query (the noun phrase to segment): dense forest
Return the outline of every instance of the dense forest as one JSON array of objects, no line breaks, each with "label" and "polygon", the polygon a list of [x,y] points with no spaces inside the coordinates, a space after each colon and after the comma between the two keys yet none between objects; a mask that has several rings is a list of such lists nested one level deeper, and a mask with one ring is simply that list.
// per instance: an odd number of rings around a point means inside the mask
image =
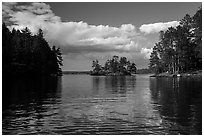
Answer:
[{"label": "dense forest", "polygon": [[154,70],[154,72],[158,74],[159,73],[166,72],[175,74],[182,73],[199,70],[202,70],[202,7],[200,7],[196,13],[191,17],[190,15],[186,14],[184,18],[180,20],[179,25],[175,28],[172,27],[168,28],[168,30],[160,32],[160,37],[159,42],[156,43],[151,54],[149,68]]},{"label": "dense forest", "polygon": [[2,29],[2,67],[3,75],[52,75],[56,76],[58,75],[62,75],[62,71],[60,67],[61,65],[62,67],[62,60],[60,48],[56,48],[56,46],[54,46],[50,47],[48,43],[43,37],[43,33],[41,29],[40,28],[38,34],[34,35],[31,32],[27,27],[21,31],[19,30],[12,29],[14,30],[10,31],[3,22]]},{"label": "dense forest", "polygon": [[126,57],[120,57],[120,60],[119,57],[115,55],[115,56],[112,57],[112,59],[109,59],[106,61],[104,66],[100,65],[98,60],[94,60],[92,63],[92,66],[93,70],[91,72],[92,75],[131,75],[131,73],[134,73],[135,75],[137,68],[135,63],[131,63]]}]

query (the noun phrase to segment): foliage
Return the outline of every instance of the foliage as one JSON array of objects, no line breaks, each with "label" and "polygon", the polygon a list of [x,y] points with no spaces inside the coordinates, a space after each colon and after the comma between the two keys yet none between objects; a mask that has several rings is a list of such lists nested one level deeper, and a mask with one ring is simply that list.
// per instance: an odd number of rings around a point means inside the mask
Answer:
[{"label": "foliage", "polygon": [[43,37],[43,33],[41,29],[39,31],[37,35],[32,35],[31,31],[26,27],[26,28],[21,31],[13,29],[14,30],[10,31],[9,30],[3,22],[2,29],[2,53],[3,59],[2,57],[3,69],[3,74],[7,74],[22,75],[26,74],[41,75],[61,75],[62,73],[60,66],[62,66],[62,60],[61,53],[60,49],[54,46],[51,48],[47,42]]},{"label": "foliage", "polygon": [[181,20],[179,25],[175,28],[172,27],[168,28],[165,32],[161,31],[160,34],[160,39],[158,43],[156,43],[151,54],[150,59],[149,68],[153,69],[155,73],[169,72],[170,73],[177,73],[196,70],[201,70],[202,68],[202,8],[199,8],[199,9],[193,17],[190,17],[190,15],[186,14],[186,16]]},{"label": "foliage", "polygon": [[112,59],[108,59],[105,63],[104,67],[101,66],[103,65],[100,65],[98,60],[94,60],[92,63],[92,67],[93,69],[91,74],[94,75],[130,75],[132,73],[136,73],[137,67],[136,69],[136,64],[134,63],[130,63],[132,62],[128,61],[126,57],[121,57],[119,60],[119,57],[115,55],[115,56],[112,57]]},{"label": "foliage", "polygon": [[137,74],[152,74],[154,70],[153,70],[149,68],[145,68],[143,69],[137,69]]}]

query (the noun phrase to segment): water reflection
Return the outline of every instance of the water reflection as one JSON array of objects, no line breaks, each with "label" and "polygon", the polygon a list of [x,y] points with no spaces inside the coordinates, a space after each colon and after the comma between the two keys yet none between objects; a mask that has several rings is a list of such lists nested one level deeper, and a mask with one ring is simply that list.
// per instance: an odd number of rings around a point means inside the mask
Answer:
[{"label": "water reflection", "polygon": [[111,92],[114,93],[126,93],[129,87],[132,90],[134,90],[136,82],[136,77],[134,76],[130,77],[132,76],[109,76],[105,77],[105,86],[106,90]]},{"label": "water reflection", "polygon": [[99,76],[101,77],[85,75],[64,75],[62,79],[52,78],[39,78],[35,79],[27,78],[9,78],[7,87],[3,83],[3,106],[6,106],[3,111],[2,123],[3,129],[3,134],[144,134],[201,134],[202,122],[202,110],[201,105],[202,100],[201,96],[202,92],[202,88],[201,79],[191,79],[155,78],[149,78],[149,75],[123,76]]},{"label": "water reflection", "polygon": [[93,85],[93,89],[92,87],[93,91],[93,94],[98,94],[99,93],[99,89],[100,87],[98,86],[102,85],[102,83],[104,79],[101,77],[97,76],[93,76],[92,79]]},{"label": "water reflection", "polygon": [[[104,92],[107,94],[110,94],[125,93],[130,90],[134,91],[136,84],[136,77],[134,76],[108,76],[104,77],[98,76],[93,76],[92,79],[92,86],[93,94],[103,94],[101,93]],[[100,93],[99,92],[100,90]]]},{"label": "water reflection", "polygon": [[171,125],[167,125],[169,126],[173,126],[171,127],[175,129],[172,130],[177,130],[182,134],[194,134],[198,133],[201,134],[202,122],[202,89],[202,79],[182,78],[150,78],[150,84],[151,96],[155,109],[159,111],[162,116],[164,121],[166,120],[171,121]]},{"label": "water reflection", "polygon": [[105,78],[105,84],[107,91],[109,91],[113,93],[122,93],[126,92],[126,87],[127,89],[126,84],[126,77],[124,76],[109,76]]},{"label": "water reflection", "polygon": [[34,102],[39,103],[43,101],[46,98],[52,97],[53,98],[60,98],[61,88],[61,78],[53,77],[32,77],[34,78],[26,77],[9,77],[11,78],[7,78],[3,84],[3,101],[4,107],[5,107],[12,104],[18,104],[22,103],[26,104],[30,102]]},{"label": "water reflection", "polygon": [[33,133],[37,132],[41,130],[40,127],[44,126],[44,122],[45,114],[49,115],[51,114],[47,114],[47,111],[51,108],[53,109],[55,104],[59,103],[60,102],[61,94],[61,80],[60,78],[48,77],[33,78],[23,77],[10,77],[5,80],[3,84],[3,92],[2,96],[3,100],[3,110],[2,117],[3,121],[2,124],[3,128],[2,130],[4,134],[26,134],[27,132],[31,134],[33,131]]}]

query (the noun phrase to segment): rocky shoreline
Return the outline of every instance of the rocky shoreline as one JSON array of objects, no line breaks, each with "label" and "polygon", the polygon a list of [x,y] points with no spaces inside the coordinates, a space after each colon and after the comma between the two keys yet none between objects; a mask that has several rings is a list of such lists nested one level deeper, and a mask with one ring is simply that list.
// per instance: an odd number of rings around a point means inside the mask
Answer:
[{"label": "rocky shoreline", "polygon": [[195,71],[182,73],[173,74],[169,73],[166,72],[152,75],[149,77],[202,77],[202,70],[197,70],[199,71]]}]

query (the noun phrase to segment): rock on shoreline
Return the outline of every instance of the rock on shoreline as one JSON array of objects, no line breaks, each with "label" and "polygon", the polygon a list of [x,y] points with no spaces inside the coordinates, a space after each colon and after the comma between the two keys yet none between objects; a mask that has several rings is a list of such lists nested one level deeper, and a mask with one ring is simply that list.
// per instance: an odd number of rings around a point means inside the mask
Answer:
[{"label": "rock on shoreline", "polygon": [[166,72],[158,74],[151,75],[150,77],[202,77],[202,70],[197,70],[199,71],[195,71],[183,73],[171,74]]}]

